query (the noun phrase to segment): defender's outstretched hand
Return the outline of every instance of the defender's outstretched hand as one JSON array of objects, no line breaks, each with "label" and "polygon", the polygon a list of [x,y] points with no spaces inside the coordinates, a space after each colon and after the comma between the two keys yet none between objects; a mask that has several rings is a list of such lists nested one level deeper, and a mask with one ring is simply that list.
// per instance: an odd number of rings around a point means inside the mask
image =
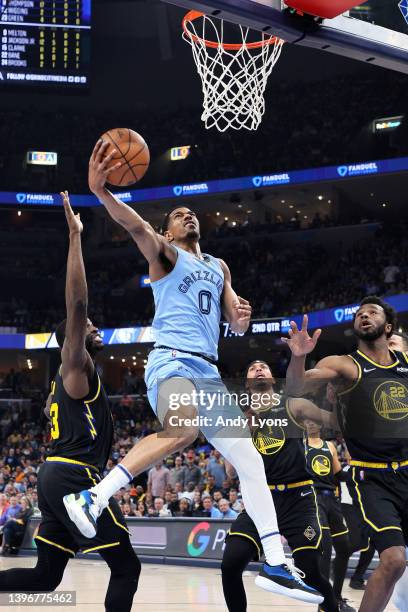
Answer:
[{"label": "defender's outstretched hand", "polygon": [[113,149],[110,154],[105,156],[106,151],[109,146],[109,142],[101,139],[96,143],[89,161],[88,181],[90,190],[96,195],[103,193],[109,174],[113,171],[120,168],[123,164],[123,162],[119,162],[111,166],[112,160],[117,152],[117,150]]},{"label": "defender's outstretched hand", "polygon": [[74,214],[70,204],[69,196],[68,191],[60,192],[61,197],[63,198],[63,202],[65,214],[70,234],[75,233],[82,233],[83,229],[83,225],[80,219],[80,214]]},{"label": "defender's outstretched hand", "polygon": [[304,314],[301,331],[298,329],[297,324],[293,321],[290,322],[291,329],[289,331],[289,338],[281,338],[281,341],[287,344],[295,357],[301,357],[311,353],[314,349],[321,334],[321,329],[315,330],[312,337],[309,336],[307,327],[308,325],[308,316]]}]

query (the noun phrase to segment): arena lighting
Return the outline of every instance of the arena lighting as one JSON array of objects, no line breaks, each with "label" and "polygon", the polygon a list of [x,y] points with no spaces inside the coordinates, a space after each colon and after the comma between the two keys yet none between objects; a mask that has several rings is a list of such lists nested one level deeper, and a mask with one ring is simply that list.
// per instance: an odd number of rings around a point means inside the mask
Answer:
[{"label": "arena lighting", "polygon": [[372,128],[373,133],[379,133],[393,131],[399,127],[404,119],[403,114],[398,116],[376,119],[373,121]]},{"label": "arena lighting", "polygon": [[56,166],[58,162],[58,154],[55,152],[33,151],[27,151],[27,164],[31,165],[50,166]]},{"label": "arena lighting", "polygon": [[184,160],[190,155],[191,149],[191,145],[186,145],[188,146],[175,147],[171,148],[171,156],[170,154],[171,161],[177,161]]}]

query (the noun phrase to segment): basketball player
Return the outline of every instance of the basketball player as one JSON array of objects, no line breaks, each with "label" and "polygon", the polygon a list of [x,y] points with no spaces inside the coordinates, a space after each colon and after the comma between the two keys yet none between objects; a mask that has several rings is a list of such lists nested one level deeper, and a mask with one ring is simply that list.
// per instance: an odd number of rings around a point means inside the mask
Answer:
[{"label": "basketball player", "polygon": [[[323,577],[320,567],[321,552],[320,547],[322,536],[318,514],[316,497],[312,484],[311,474],[307,472],[302,426],[297,423],[293,416],[303,414],[308,410],[317,411],[317,407],[306,400],[292,399],[288,400],[276,393],[274,389],[275,380],[267,363],[260,360],[252,362],[248,367],[246,376],[248,389],[251,394],[262,394],[263,398],[261,410],[252,402],[252,408],[245,414],[250,420],[253,443],[262,458],[269,488],[274,501],[280,531],[287,541],[292,551],[296,567],[304,573],[306,581],[324,595],[324,602],[320,605],[322,610],[329,612],[339,610],[329,579]],[[247,603],[242,574],[249,562],[260,558],[262,553],[262,543],[254,523],[244,509],[233,523],[227,537],[221,566],[224,595],[229,612],[247,612]],[[226,471],[231,478],[235,475],[228,462]],[[266,424],[265,419],[277,420],[276,425]],[[283,426],[279,425],[285,418],[288,424]]]},{"label": "basketball player", "polygon": [[67,319],[56,329],[56,337],[61,350],[62,363],[53,383],[46,410],[51,420],[51,442],[49,454],[38,475],[38,501],[42,519],[36,539],[38,558],[36,567],[29,569],[11,569],[0,573],[0,591],[54,591],[61,581],[68,561],[80,550],[84,552],[98,551],[111,570],[111,575],[105,601],[105,608],[107,612],[130,611],[134,595],[137,589],[140,570],[140,563],[131,545],[128,531],[117,502],[112,498],[99,519],[96,536],[91,540],[84,537],[67,517],[62,500],[63,495],[72,490],[78,491],[98,481],[109,457],[113,434],[113,424],[108,401],[95,367],[94,358],[104,345],[98,330],[87,317],[87,287],[81,247],[81,235],[83,228],[79,215],[74,215],[66,191],[63,195],[65,213],[69,229],[69,247],[66,284],[66,297]]},{"label": "basketball player", "polygon": [[341,595],[350,555],[350,545],[348,535],[348,531],[342,511],[340,501],[336,495],[339,480],[345,480],[347,475],[343,473],[336,448],[332,442],[321,439],[321,426],[312,420],[307,419],[303,421],[306,431],[306,458],[308,470],[312,476],[319,510],[319,515],[322,531],[322,546],[323,550],[322,565],[322,572],[328,579],[330,575],[331,553],[333,544],[336,554],[333,564],[333,590],[339,604],[340,611],[347,612],[354,610]]},{"label": "basketball player", "polygon": [[408,538],[408,434],[404,420],[408,415],[408,353],[390,351],[387,340],[392,336],[396,322],[396,314],[391,306],[376,296],[369,296],[362,301],[355,315],[354,332],[358,340],[358,350],[349,355],[325,357],[312,369],[305,372],[305,358],[315,347],[322,330],[316,330],[311,338],[307,331],[307,316],[304,317],[301,331],[293,321],[288,339],[284,339],[292,353],[287,373],[287,394],[299,396],[331,381],[335,384],[340,404],[339,421],[346,444],[351,456],[352,476],[360,506],[365,522],[369,525],[373,542],[380,555],[380,564],[369,579],[360,608],[360,612],[380,612],[384,610],[391,597],[395,585],[404,572],[406,565],[405,543]]},{"label": "basketball player", "polygon": [[[392,601],[400,612],[408,612],[408,567],[406,567],[404,574],[397,583],[394,590]],[[389,348],[395,351],[405,352],[408,353],[408,336],[402,332],[394,332],[394,334],[390,337],[388,342]],[[408,548],[407,550],[407,561],[408,559]]]},{"label": "basketball player", "polygon": [[[200,228],[195,213],[182,205],[167,213],[162,235],[160,235],[130,207],[111,194],[105,186],[114,152],[104,157],[108,144],[99,140],[92,154],[89,167],[89,186],[113,218],[128,231],[147,260],[156,309],[153,325],[156,340],[155,349],[150,353],[145,375],[150,404],[163,425],[163,432],[144,437],[108,476],[89,491],[66,496],[64,502],[69,515],[84,535],[94,536],[96,527],[96,520],[112,495],[150,465],[192,443],[197,437],[199,428],[193,425],[192,417],[200,416],[201,429],[208,440],[234,465],[240,480],[245,507],[257,526],[264,548],[267,561],[256,580],[257,584],[267,590],[308,601],[322,602],[322,597],[315,590],[305,585],[298,575],[287,565],[277,524],[275,508],[269,492],[261,459],[247,434],[240,428],[230,431],[218,423],[218,416],[237,417],[243,416],[237,406],[222,407],[219,402],[209,410],[210,405],[204,399],[195,404],[194,394],[205,393],[205,397],[228,393],[221,380],[216,365],[221,308],[233,331],[241,333],[247,331],[252,309],[247,301],[238,297],[232,288],[230,271],[223,261],[201,253],[199,244]],[[177,412],[170,410],[170,398],[187,397],[187,404],[176,406]],[[205,415],[211,420],[207,424],[202,422]]]}]

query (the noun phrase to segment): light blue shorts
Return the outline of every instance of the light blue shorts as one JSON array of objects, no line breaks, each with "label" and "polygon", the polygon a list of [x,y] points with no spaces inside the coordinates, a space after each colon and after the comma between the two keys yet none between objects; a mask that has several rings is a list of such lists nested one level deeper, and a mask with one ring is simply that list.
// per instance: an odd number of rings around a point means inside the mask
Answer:
[{"label": "light blue shorts", "polygon": [[193,390],[197,393],[195,406],[199,417],[199,428],[209,441],[216,436],[226,438],[235,438],[250,437],[249,429],[245,425],[245,418],[239,406],[222,381],[217,367],[202,358],[182,351],[167,349],[154,349],[149,356],[145,374],[148,398],[151,406],[156,415],[162,423],[168,411],[173,408],[175,416],[177,402],[171,401],[174,396],[180,395],[180,392]]}]

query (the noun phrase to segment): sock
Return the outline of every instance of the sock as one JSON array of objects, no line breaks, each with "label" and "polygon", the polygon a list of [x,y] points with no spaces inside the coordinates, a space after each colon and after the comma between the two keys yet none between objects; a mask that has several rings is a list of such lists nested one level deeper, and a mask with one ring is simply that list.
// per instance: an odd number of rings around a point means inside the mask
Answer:
[{"label": "sock", "polygon": [[107,476],[91,489],[92,492],[97,494],[99,503],[104,507],[108,506],[109,498],[113,495],[121,488],[130,483],[134,477],[121,463],[111,470]]},{"label": "sock", "polygon": [[263,460],[249,438],[238,439],[234,444],[222,444],[226,442],[231,443],[229,439],[215,438],[210,441],[226,458],[234,466],[240,481],[242,497],[246,511],[254,522],[261,539],[267,563],[271,565],[278,565],[286,563],[285,556],[277,522],[277,518],[272,496],[267,484]]}]

